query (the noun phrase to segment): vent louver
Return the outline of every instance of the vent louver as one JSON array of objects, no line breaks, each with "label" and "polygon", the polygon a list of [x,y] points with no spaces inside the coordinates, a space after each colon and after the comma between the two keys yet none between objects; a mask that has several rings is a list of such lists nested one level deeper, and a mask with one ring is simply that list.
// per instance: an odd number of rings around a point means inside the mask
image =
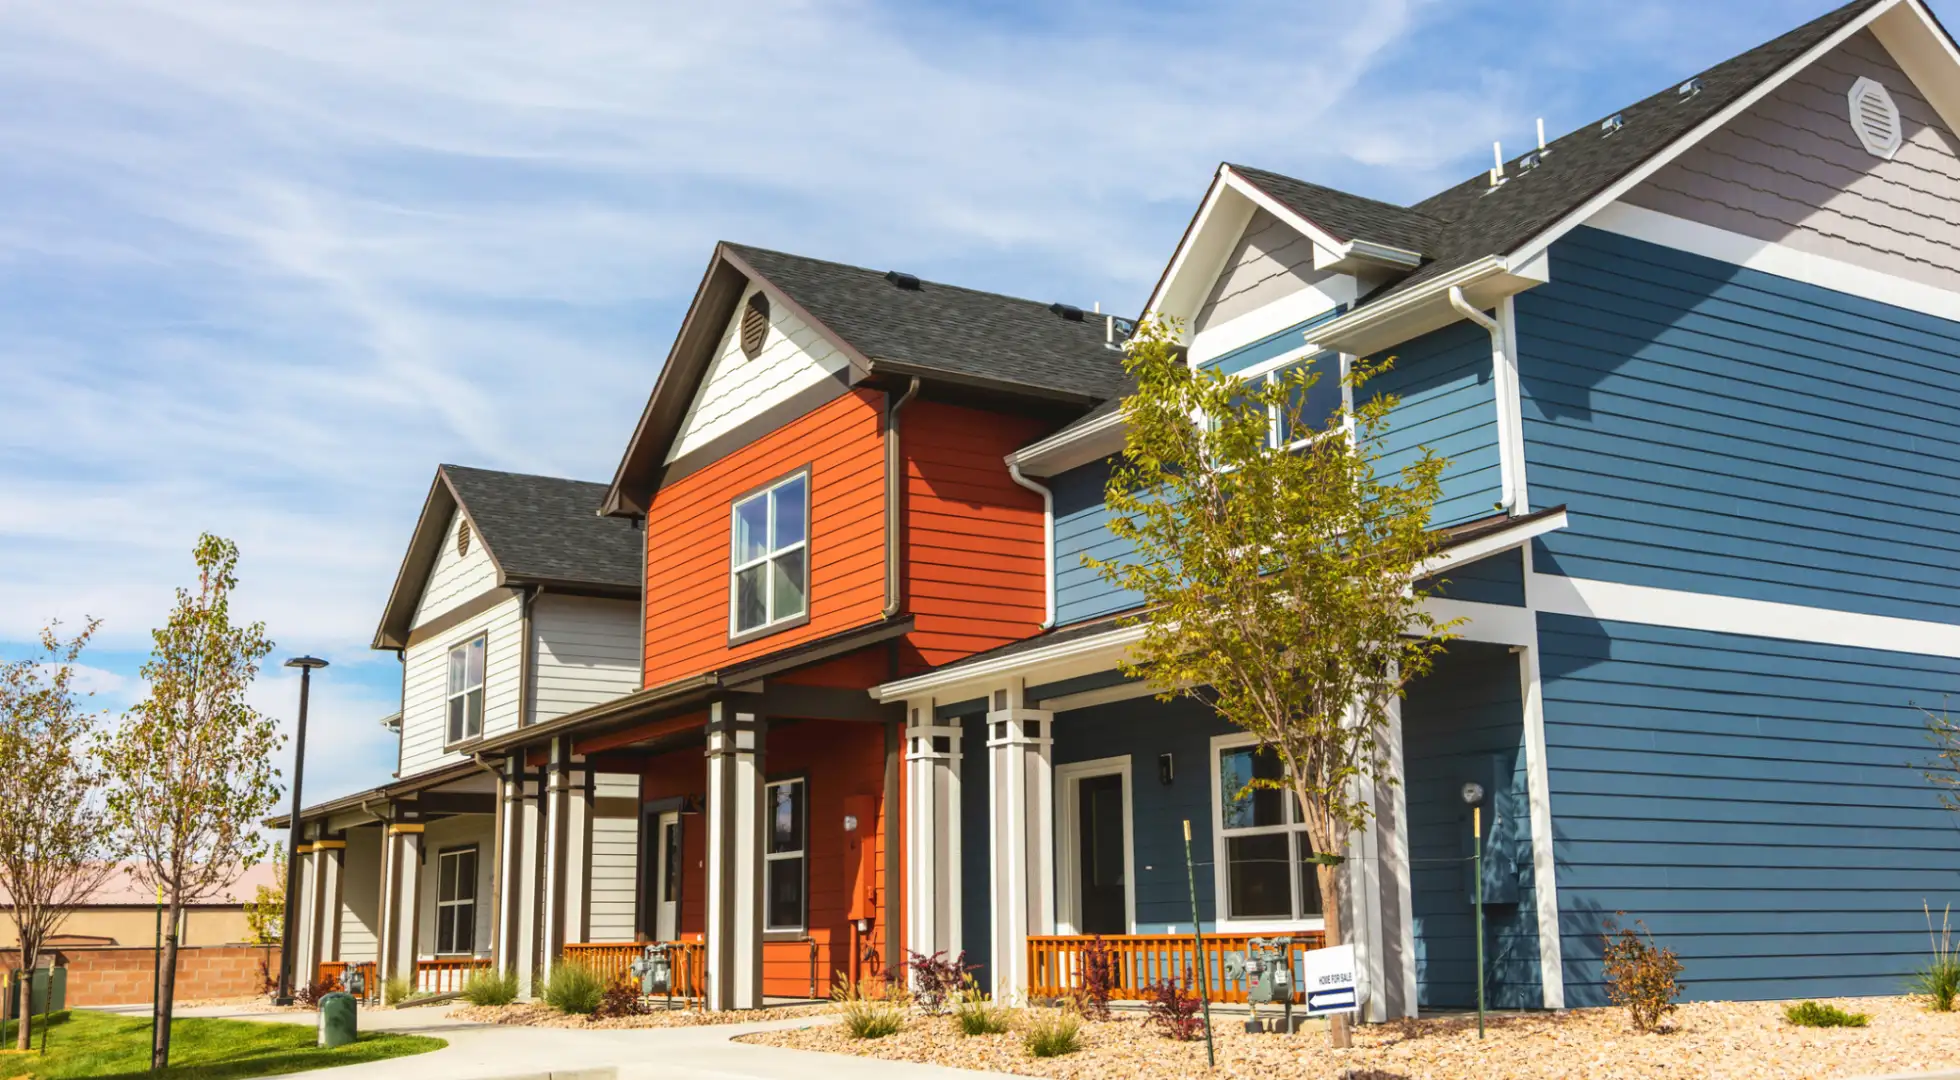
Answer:
[{"label": "vent louver", "polygon": [[753,360],[762,350],[766,339],[770,314],[770,306],[766,295],[759,291],[751,295],[745,307],[740,324],[740,346],[745,356]]},{"label": "vent louver", "polygon": [[1892,159],[1902,143],[1902,123],[1897,105],[1883,85],[1867,77],[1860,77],[1848,92],[1849,119],[1854,132],[1867,151],[1881,158]]},{"label": "vent louver", "polygon": [[456,546],[458,558],[467,557],[471,539],[471,528],[469,522],[466,520],[459,523],[457,534]]}]

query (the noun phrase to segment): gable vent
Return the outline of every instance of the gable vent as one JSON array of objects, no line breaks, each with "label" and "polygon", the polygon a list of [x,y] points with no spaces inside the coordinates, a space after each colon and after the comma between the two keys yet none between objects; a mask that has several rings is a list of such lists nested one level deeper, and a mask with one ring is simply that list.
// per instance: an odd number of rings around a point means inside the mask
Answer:
[{"label": "gable vent", "polygon": [[1849,119],[1855,134],[1868,152],[1885,159],[1892,159],[1902,143],[1901,119],[1897,106],[1886,88],[1881,84],[1867,77],[1860,77],[1848,91]]},{"label": "gable vent", "polygon": [[916,275],[894,270],[890,270],[885,275],[886,280],[897,288],[908,291],[918,291],[922,288],[920,279]]},{"label": "gable vent", "polygon": [[762,350],[766,339],[770,315],[770,305],[766,295],[759,291],[751,295],[746,305],[741,319],[739,332],[740,346],[745,356],[751,359],[756,358]]},{"label": "gable vent", "polygon": [[456,542],[457,554],[459,558],[467,557],[471,540],[471,528],[469,522],[466,520],[459,523]]}]

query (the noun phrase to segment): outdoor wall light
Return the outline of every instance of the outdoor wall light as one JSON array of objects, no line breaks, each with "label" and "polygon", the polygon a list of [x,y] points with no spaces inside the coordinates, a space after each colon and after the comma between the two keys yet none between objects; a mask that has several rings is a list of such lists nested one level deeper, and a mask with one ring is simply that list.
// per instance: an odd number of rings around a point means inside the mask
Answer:
[{"label": "outdoor wall light", "polygon": [[1466,805],[1475,806],[1481,803],[1484,797],[1484,789],[1481,784],[1474,781],[1463,783],[1461,790],[1461,798]]},{"label": "outdoor wall light", "polygon": [[1173,760],[1173,755],[1169,753],[1163,753],[1158,756],[1158,777],[1161,784],[1167,786],[1172,784],[1174,775]]}]

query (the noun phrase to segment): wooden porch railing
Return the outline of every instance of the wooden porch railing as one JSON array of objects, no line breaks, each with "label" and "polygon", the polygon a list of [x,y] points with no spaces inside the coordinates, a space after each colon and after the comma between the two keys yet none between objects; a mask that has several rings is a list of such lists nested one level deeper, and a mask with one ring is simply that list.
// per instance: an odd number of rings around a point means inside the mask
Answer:
[{"label": "wooden porch railing", "polygon": [[[609,983],[625,978],[631,979],[630,964],[644,953],[645,943],[575,943],[564,946],[563,957],[583,963],[597,972]],[[690,999],[705,997],[706,973],[706,948],[703,942],[668,942],[670,959],[673,965],[673,984],[672,997]]]},{"label": "wooden porch railing", "polygon": [[471,974],[479,970],[486,970],[491,966],[488,958],[457,957],[426,960],[418,960],[416,964],[416,991],[427,993],[447,993],[460,991]]},{"label": "wooden porch railing", "polygon": [[359,970],[363,979],[363,998],[370,1000],[379,1000],[381,989],[377,975],[377,965],[373,962],[322,961],[317,965],[315,978],[316,982],[328,984],[329,989],[338,991],[346,989],[346,976],[350,970]]},{"label": "wooden porch railing", "polygon": [[[1198,992],[1208,984],[1213,1002],[1244,1002],[1248,993],[1242,980],[1228,980],[1224,976],[1226,954],[1245,951],[1250,937],[1281,935],[1204,934],[1205,980],[1201,982],[1197,947],[1192,935],[1106,935],[1101,938],[1112,953],[1114,982],[1112,1000],[1143,1000],[1150,984],[1167,979],[1188,982],[1188,988]],[[1029,995],[1036,998],[1067,996],[1081,988],[1085,950],[1095,938],[1087,935],[1032,936],[1028,939]],[[1295,940],[1288,953],[1298,986],[1301,953],[1319,947],[1323,937],[1317,930],[1287,934]],[[1296,992],[1296,1002],[1304,998]]]}]

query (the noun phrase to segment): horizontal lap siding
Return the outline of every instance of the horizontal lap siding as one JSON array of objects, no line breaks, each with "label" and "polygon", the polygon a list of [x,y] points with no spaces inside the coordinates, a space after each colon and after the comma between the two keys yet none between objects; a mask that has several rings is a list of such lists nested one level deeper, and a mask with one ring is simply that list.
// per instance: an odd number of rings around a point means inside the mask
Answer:
[{"label": "horizontal lap siding", "polygon": [[630,693],[636,688],[639,677],[639,612],[634,601],[543,594],[534,601],[532,613],[537,661],[533,722],[541,722]]},{"label": "horizontal lap siding", "polygon": [[1394,365],[1363,388],[1365,394],[1394,394],[1400,400],[1388,419],[1380,467],[1392,473],[1418,460],[1425,447],[1449,460],[1442,477],[1442,492],[1430,522],[1437,527],[1491,515],[1502,496],[1490,340],[1485,331],[1468,322],[1460,322],[1408,341],[1394,350]]},{"label": "horizontal lap siding", "polygon": [[522,600],[514,595],[495,607],[428,640],[414,642],[405,650],[403,668],[404,690],[401,744],[401,775],[409,776],[463,760],[463,755],[444,751],[447,735],[448,655],[450,649],[482,633],[486,652],[483,716],[483,734],[487,736],[516,729],[519,722],[520,675],[523,661]]},{"label": "horizontal lap siding", "polygon": [[1104,495],[1111,468],[1110,458],[1058,474],[1049,481],[1054,500],[1057,625],[1063,625],[1133,607],[1141,602],[1140,595],[1112,584],[1083,562],[1085,556],[1121,563],[1132,551],[1130,544],[1111,535]]},{"label": "horizontal lap siding", "polygon": [[[883,605],[883,394],[861,389],[829,403],[657,492],[649,514],[645,685],[653,686],[777,651],[876,620]],[[806,466],[811,466],[809,623],[729,647],[730,512],[735,497]]]},{"label": "horizontal lap siding", "polygon": [[1602,231],[1581,228],[1553,249],[1552,282],[1517,298],[1527,460],[1533,505],[1566,504],[1573,527],[1542,538],[1537,569],[1574,576],[1943,622],[1960,619],[1960,573],[1945,554],[1960,546],[1960,457],[1948,435],[1960,421],[1960,325]]},{"label": "horizontal lap siding", "polygon": [[915,629],[908,637],[908,661],[915,666],[933,666],[1034,634],[1044,616],[1045,592],[1042,505],[1039,495],[1012,482],[1003,459],[1009,453],[1039,437],[1046,428],[1034,420],[920,400],[903,410],[901,447],[905,461],[904,544],[905,609],[915,618]]},{"label": "horizontal lap siding", "polygon": [[1922,771],[1928,758],[1921,705],[1936,705],[1960,686],[1960,661],[1540,614],[1541,666],[1568,1004],[1602,1004],[1599,933],[1604,920],[1623,910],[1681,956],[1687,996],[1698,999],[1891,994],[1925,957],[1924,901],[1939,909],[1960,892],[1960,856],[1954,849],[1952,812],[1941,809]]},{"label": "horizontal lap siding", "polygon": [[641,821],[637,808],[641,793],[641,777],[636,773],[596,773],[593,794],[595,801],[591,822],[586,941],[632,942],[636,939],[638,894],[640,875],[639,850]]},{"label": "horizontal lap siding", "polygon": [[[1419,1003],[1422,1008],[1467,1008],[1476,1005],[1474,912],[1464,862],[1472,853],[1470,808],[1461,801],[1460,790],[1466,779],[1490,785],[1488,763],[1493,756],[1503,763],[1504,786],[1488,793],[1485,816],[1488,860],[1511,868],[1519,885],[1517,902],[1486,905],[1487,992],[1493,1007],[1530,1008],[1542,1005],[1542,984],[1530,838],[1521,686],[1516,658],[1502,648],[1460,642],[1437,661],[1431,673],[1413,684],[1402,707],[1412,899],[1415,928]],[[1493,867],[1485,879],[1492,882],[1502,873]]]},{"label": "horizontal lap siding", "polygon": [[1512,549],[1469,563],[1452,567],[1443,575],[1425,580],[1424,584],[1435,590],[1432,595],[1456,600],[1519,607],[1524,606],[1523,563],[1521,549]]}]

